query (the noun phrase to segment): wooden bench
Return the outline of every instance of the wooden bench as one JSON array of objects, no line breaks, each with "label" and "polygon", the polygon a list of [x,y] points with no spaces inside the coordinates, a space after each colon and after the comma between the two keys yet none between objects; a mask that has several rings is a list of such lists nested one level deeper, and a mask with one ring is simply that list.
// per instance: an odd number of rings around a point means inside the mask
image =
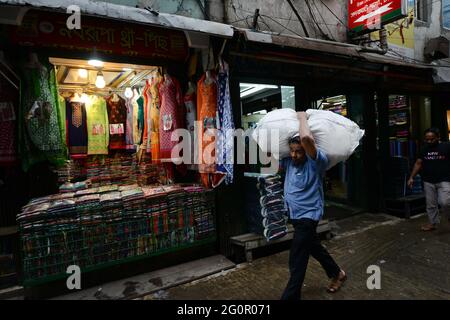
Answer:
[{"label": "wooden bench", "polygon": [[[272,241],[268,241],[264,236],[257,234],[253,233],[249,233],[236,236],[230,238],[232,244],[244,248],[247,263],[248,262],[253,262],[253,257],[252,250],[258,248],[270,245],[287,241],[292,240],[294,232],[294,227],[290,224],[288,224],[288,233],[283,237]],[[330,239],[332,235],[330,226],[328,220],[321,220],[317,228],[317,232],[320,236],[324,236],[325,238]]]},{"label": "wooden bench", "polygon": [[409,219],[412,215],[424,212],[426,208],[425,197],[422,193],[417,195],[410,195],[398,198],[389,198],[385,200],[386,206],[386,211],[389,213],[402,215],[402,217]]}]

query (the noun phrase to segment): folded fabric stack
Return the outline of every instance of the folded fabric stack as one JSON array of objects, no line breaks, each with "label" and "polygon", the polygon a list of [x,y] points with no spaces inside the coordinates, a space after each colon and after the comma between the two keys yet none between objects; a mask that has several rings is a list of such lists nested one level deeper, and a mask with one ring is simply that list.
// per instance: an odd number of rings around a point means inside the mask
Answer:
[{"label": "folded fabric stack", "polygon": [[65,273],[67,265],[76,264],[83,268],[135,256],[157,253],[162,250],[171,250],[214,235],[214,203],[212,198],[207,196],[208,192],[201,187],[176,185],[165,187],[158,186],[142,188],[135,184],[124,186],[104,186],[67,193],[61,193],[31,200],[16,217],[20,227],[22,243],[24,278],[30,279]]},{"label": "folded fabric stack", "polygon": [[287,225],[288,215],[283,195],[283,184],[280,175],[273,175],[266,177],[260,177],[258,180],[258,187],[261,196],[260,200],[261,208],[261,214],[263,218],[264,235],[268,241],[275,240],[285,236],[288,231]]},{"label": "folded fabric stack", "polygon": [[71,181],[84,179],[86,175],[86,173],[83,166],[81,161],[67,160],[63,166],[55,168],[53,168],[53,171],[57,174],[58,178],[58,182],[60,185]]},{"label": "folded fabric stack", "polygon": [[92,185],[92,182],[89,180],[84,180],[86,181],[82,181],[73,183],[67,182],[60,186],[59,189],[61,193],[74,192],[87,189]]}]

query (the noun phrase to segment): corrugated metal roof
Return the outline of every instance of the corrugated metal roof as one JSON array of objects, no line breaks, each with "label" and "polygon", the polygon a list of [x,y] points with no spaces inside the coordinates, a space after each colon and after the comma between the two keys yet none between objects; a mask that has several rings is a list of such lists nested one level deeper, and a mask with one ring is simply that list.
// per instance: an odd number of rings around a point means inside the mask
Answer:
[{"label": "corrugated metal roof", "polygon": [[230,25],[210,21],[191,18],[177,15],[161,13],[155,15],[144,9],[108,3],[100,1],[82,0],[0,0],[0,5],[26,6],[30,8],[48,9],[57,10],[62,12],[66,12],[68,7],[72,5],[77,5],[80,9],[81,13],[95,16],[127,21],[131,21],[174,29],[198,32],[228,38],[232,37],[234,33],[234,28]]}]

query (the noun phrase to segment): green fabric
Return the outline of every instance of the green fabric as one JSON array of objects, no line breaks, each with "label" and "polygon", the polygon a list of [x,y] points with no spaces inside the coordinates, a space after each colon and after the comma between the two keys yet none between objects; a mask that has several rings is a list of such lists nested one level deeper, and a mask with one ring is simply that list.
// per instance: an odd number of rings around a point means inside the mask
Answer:
[{"label": "green fabric", "polygon": [[107,107],[105,99],[97,96],[89,96],[88,100],[86,104],[87,125],[88,141],[88,155],[108,154],[109,136],[109,124],[107,111]]},{"label": "green fabric", "polygon": [[[23,170],[27,171],[34,165],[38,163],[47,161],[51,164],[58,166],[63,165],[66,158],[64,152],[63,142],[60,135],[59,116],[55,71],[53,66],[49,63],[47,57],[38,57],[41,66],[30,65],[28,57],[25,57],[20,60],[21,89],[20,87],[21,101],[19,111],[18,131],[19,141],[18,141]],[[38,109],[33,107],[39,105]]]}]

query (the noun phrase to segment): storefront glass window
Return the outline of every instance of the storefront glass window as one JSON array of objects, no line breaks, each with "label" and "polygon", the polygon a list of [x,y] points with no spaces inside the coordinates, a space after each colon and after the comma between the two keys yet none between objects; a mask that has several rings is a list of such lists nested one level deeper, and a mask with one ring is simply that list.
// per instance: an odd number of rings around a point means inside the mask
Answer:
[{"label": "storefront glass window", "polygon": [[442,23],[444,28],[450,29],[450,0],[443,0],[442,3]]}]

